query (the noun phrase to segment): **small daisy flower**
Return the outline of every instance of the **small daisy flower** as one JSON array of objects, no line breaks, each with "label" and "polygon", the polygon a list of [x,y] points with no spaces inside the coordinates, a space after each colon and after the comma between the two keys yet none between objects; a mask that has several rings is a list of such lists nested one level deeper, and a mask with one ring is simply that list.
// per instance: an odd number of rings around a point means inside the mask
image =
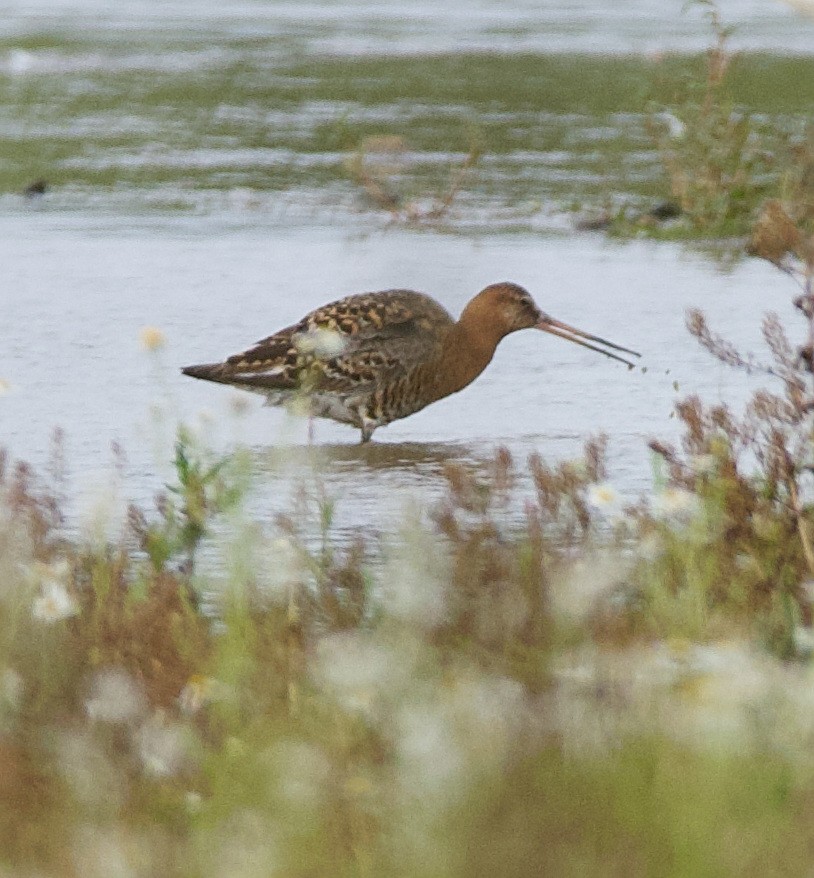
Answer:
[{"label": "small daisy flower", "polygon": [[35,598],[31,611],[35,619],[39,622],[53,623],[75,616],[79,611],[79,605],[68,589],[66,583],[70,574],[70,566],[65,558],[53,564],[34,564],[28,573],[40,584],[40,594]]},{"label": "small daisy flower", "polygon": [[657,494],[652,501],[652,510],[656,518],[663,519],[686,520],[695,515],[699,507],[699,501],[696,495],[689,491],[679,488],[669,487]]},{"label": "small daisy flower", "polygon": [[34,600],[32,611],[34,618],[39,621],[47,623],[54,623],[66,619],[79,613],[79,606],[76,600],[70,593],[62,582],[55,579],[49,579],[42,582],[41,587],[41,594]]},{"label": "small daisy flower", "polygon": [[598,483],[589,486],[587,494],[587,502],[594,509],[608,515],[618,513],[621,505],[621,497],[614,487],[608,483]]},{"label": "small daisy flower", "polygon": [[155,352],[163,348],[166,344],[166,336],[161,330],[155,327],[143,327],[139,334],[139,339],[142,346],[147,352]]},{"label": "small daisy flower", "polygon": [[144,712],[146,705],[144,694],[134,679],[122,669],[113,668],[98,672],[93,682],[90,695],[84,705],[88,716],[92,720],[114,724],[125,724],[136,719]]}]

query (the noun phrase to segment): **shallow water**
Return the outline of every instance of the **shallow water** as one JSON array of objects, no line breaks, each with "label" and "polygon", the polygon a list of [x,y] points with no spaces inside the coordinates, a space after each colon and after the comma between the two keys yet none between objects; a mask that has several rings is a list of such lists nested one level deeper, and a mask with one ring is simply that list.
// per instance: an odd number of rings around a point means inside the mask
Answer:
[{"label": "shallow water", "polygon": [[[248,219],[241,225],[210,218],[95,218],[30,210],[0,217],[0,260],[6,268],[9,315],[0,325],[0,373],[13,387],[2,399],[2,442],[17,454],[41,463],[47,456],[52,426],[66,431],[69,467],[77,484],[93,483],[111,463],[110,442],[117,441],[127,453],[127,491],[132,498],[145,501],[168,473],[158,462],[169,458],[174,419],[181,416],[218,447],[248,444],[261,475],[257,487],[260,505],[279,510],[290,500],[289,475],[320,470],[330,494],[340,499],[340,524],[380,525],[414,491],[435,495],[445,459],[482,460],[503,443],[522,461],[533,450],[553,459],[577,454],[586,435],[602,431],[610,436],[611,479],[629,496],[646,489],[651,479],[645,442],[650,437],[674,438],[671,408],[678,395],[700,391],[707,399],[743,397],[748,380],[721,367],[700,350],[684,329],[684,308],[701,304],[715,325],[736,342],[758,347],[758,316],[767,306],[783,311],[787,292],[770,268],[751,261],[723,274],[706,260],[667,244],[608,244],[600,236],[445,236],[398,230],[361,236],[339,229],[282,228]],[[179,366],[218,359],[291,322],[311,308],[346,293],[405,285],[434,294],[455,314],[485,283],[508,278],[526,285],[546,310],[566,321],[642,351],[647,371],[632,370],[564,341],[530,331],[506,338],[488,370],[467,390],[377,432],[374,446],[359,447],[357,431],[325,421],[316,422],[316,447],[295,458],[277,458],[274,448],[307,446],[307,425],[283,412],[263,406],[258,397],[181,376]],[[139,345],[139,330],[148,325],[162,328],[169,343],[159,354],[147,354]],[[234,414],[237,398],[247,401],[246,412]]]},{"label": "shallow water", "polygon": [[[396,520],[407,496],[436,497],[446,460],[484,461],[497,445],[507,445],[521,462],[533,450],[553,459],[576,454],[589,432],[610,435],[611,479],[631,498],[651,483],[646,439],[675,437],[672,407],[677,396],[699,391],[708,399],[744,399],[749,382],[709,360],[684,330],[684,310],[698,304],[737,343],[759,347],[759,315],[768,307],[784,312],[791,292],[770,268],[750,261],[724,273],[710,260],[670,245],[610,243],[600,236],[574,233],[567,205],[616,198],[652,199],[658,190],[657,158],[643,131],[643,107],[663,64],[692,65],[691,59],[664,59],[665,51],[695,52],[710,41],[702,16],[649,0],[613,7],[595,0],[466,4],[467,15],[448,5],[381,2],[264,3],[136,2],[112,6],[89,0],[0,4],[0,375],[13,389],[0,399],[0,445],[43,466],[53,426],[65,429],[72,493],[87,494],[76,513],[111,493],[112,441],[124,448],[124,498],[146,502],[167,477],[176,419],[192,423],[217,448],[247,445],[258,476],[252,504],[263,516],[286,507],[301,475],[312,485],[316,471],[339,502],[337,529],[382,528]],[[562,341],[526,331],[504,341],[491,367],[472,387],[376,434],[376,445],[359,448],[355,431],[319,421],[314,448],[306,446],[306,425],[247,396],[246,410],[236,415],[237,392],[181,377],[178,367],[234,353],[321,303],[348,293],[399,286],[429,292],[455,313],[485,284],[505,279],[521,282],[553,316],[642,351],[647,371],[632,371]],[[721,5],[737,46],[781,54],[745,58],[738,69],[740,97],[775,126],[798,126],[814,102],[814,27],[777,2],[726,2]],[[442,223],[418,230],[390,224],[388,214],[366,203],[347,166],[360,144],[383,134],[402,139],[388,176],[404,200],[426,205],[449,185],[450,172],[476,142],[484,155]],[[139,330],[147,325],[162,329],[169,343],[157,356],[140,349]],[[50,183],[44,198],[24,198],[20,190],[39,176]]]}]

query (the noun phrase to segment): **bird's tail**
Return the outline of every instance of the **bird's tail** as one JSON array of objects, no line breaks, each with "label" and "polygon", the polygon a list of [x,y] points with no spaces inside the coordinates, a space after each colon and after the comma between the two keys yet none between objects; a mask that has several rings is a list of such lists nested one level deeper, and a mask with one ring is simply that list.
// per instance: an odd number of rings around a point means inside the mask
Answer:
[{"label": "bird's tail", "polygon": [[240,364],[228,362],[194,365],[182,368],[182,373],[191,377],[214,382],[226,384],[252,391],[263,393],[271,391],[287,391],[296,389],[297,385],[296,380],[289,375],[280,374],[280,368],[273,368],[257,372],[248,370],[245,365],[241,368]]},{"label": "bird's tail", "polygon": [[193,365],[182,368],[182,373],[191,377],[221,383],[234,383],[234,377],[231,373],[231,370],[226,369],[224,363],[215,363],[213,364],[207,364]]}]

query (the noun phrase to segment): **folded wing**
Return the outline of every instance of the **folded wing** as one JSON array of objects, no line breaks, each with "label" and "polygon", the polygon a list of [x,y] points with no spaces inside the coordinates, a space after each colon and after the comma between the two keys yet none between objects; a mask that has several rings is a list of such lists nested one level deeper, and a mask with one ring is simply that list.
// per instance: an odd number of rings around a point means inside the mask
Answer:
[{"label": "folded wing", "polygon": [[232,385],[259,392],[288,391],[326,391],[339,394],[363,392],[387,376],[403,371],[438,352],[443,337],[454,322],[450,315],[432,299],[420,293],[400,289],[347,297],[313,311],[297,323],[261,340],[250,349],[230,357],[225,362],[186,367],[182,372],[193,377]]}]

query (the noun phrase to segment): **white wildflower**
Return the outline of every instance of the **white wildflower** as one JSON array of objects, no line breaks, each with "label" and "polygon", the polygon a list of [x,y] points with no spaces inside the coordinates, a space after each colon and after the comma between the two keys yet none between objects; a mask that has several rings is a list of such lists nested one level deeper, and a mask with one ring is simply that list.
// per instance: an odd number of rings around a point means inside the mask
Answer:
[{"label": "white wildflower", "polygon": [[734,566],[738,571],[751,574],[757,578],[761,578],[764,574],[763,566],[759,560],[753,555],[746,552],[737,552],[733,559]]},{"label": "white wildflower", "polygon": [[321,327],[318,327],[295,336],[295,345],[302,354],[312,354],[317,357],[327,359],[339,356],[347,348],[347,339],[338,331]]},{"label": "white wildflower", "polygon": [[658,115],[666,126],[670,137],[673,139],[681,139],[686,132],[686,125],[677,117],[673,114],[668,112],[663,112]]},{"label": "white wildflower", "polygon": [[737,642],[722,642],[691,647],[684,664],[684,675],[677,691],[682,697],[683,709],[674,711],[671,719],[672,731],[679,737],[686,736],[710,746],[736,744],[741,746],[747,743],[756,718],[762,710],[769,708],[778,694],[775,676],[778,665],[767,656],[757,653],[748,645]]},{"label": "white wildflower", "polygon": [[793,641],[795,649],[798,655],[803,656],[811,656],[814,652],[814,629],[808,626],[799,625],[794,628],[793,635]]},{"label": "white wildflower", "polygon": [[465,755],[457,739],[451,723],[443,708],[429,703],[407,704],[396,717],[396,738],[397,774],[404,790],[423,802],[423,807],[446,807],[458,798],[466,784],[467,770]]},{"label": "white wildflower", "polygon": [[669,487],[655,496],[652,501],[652,510],[655,517],[662,519],[686,520],[692,518],[699,509],[699,502],[697,496],[691,492],[681,488]]},{"label": "white wildflower", "polygon": [[801,583],[800,590],[805,601],[810,604],[814,604],[814,580],[808,579]]},{"label": "white wildflower", "polygon": [[41,594],[33,601],[32,613],[36,620],[47,623],[53,623],[63,620],[79,613],[79,605],[63,583],[56,579],[46,579],[41,584]]},{"label": "white wildflower", "polygon": [[663,538],[658,533],[650,533],[639,540],[636,549],[640,558],[646,562],[653,563],[659,559],[662,555],[665,547]]},{"label": "white wildflower", "polygon": [[620,511],[621,503],[621,499],[619,494],[613,486],[605,482],[592,484],[588,489],[587,496],[588,504],[594,509],[608,515],[612,515],[616,514]]},{"label": "white wildflower", "polygon": [[146,704],[144,696],[136,681],[123,670],[114,668],[101,671],[94,678],[90,696],[84,704],[89,719],[116,724],[126,723],[138,718],[144,711]]},{"label": "white wildflower", "polygon": [[423,529],[418,510],[407,508],[404,514],[404,523],[401,529],[399,542],[388,555],[382,578],[381,602],[386,612],[424,628],[430,628],[443,619],[446,607],[446,585],[449,581],[450,559],[443,546]]},{"label": "white wildflower", "polygon": [[574,621],[585,619],[623,582],[626,570],[625,565],[612,553],[597,552],[577,560],[567,568],[563,576],[556,578],[551,584],[550,596],[553,610],[556,615]]},{"label": "white wildflower", "polygon": [[141,726],[135,738],[139,756],[146,772],[155,777],[169,777],[178,773],[186,760],[187,751],[186,732],[180,724],[166,722],[162,714],[158,713]]},{"label": "white wildflower", "polygon": [[317,651],[316,674],[320,681],[347,709],[368,713],[372,711],[382,695],[400,686],[409,670],[405,665],[406,658],[378,643],[370,637],[360,634],[342,633],[324,637],[318,642]]},{"label": "white wildflower", "polygon": [[186,791],[184,798],[184,803],[188,813],[193,814],[199,813],[203,805],[203,797],[198,791]]},{"label": "white wildflower", "polygon": [[34,69],[38,66],[38,60],[35,53],[21,49],[13,49],[7,53],[6,60],[7,69],[10,74],[14,76],[25,74]]}]

